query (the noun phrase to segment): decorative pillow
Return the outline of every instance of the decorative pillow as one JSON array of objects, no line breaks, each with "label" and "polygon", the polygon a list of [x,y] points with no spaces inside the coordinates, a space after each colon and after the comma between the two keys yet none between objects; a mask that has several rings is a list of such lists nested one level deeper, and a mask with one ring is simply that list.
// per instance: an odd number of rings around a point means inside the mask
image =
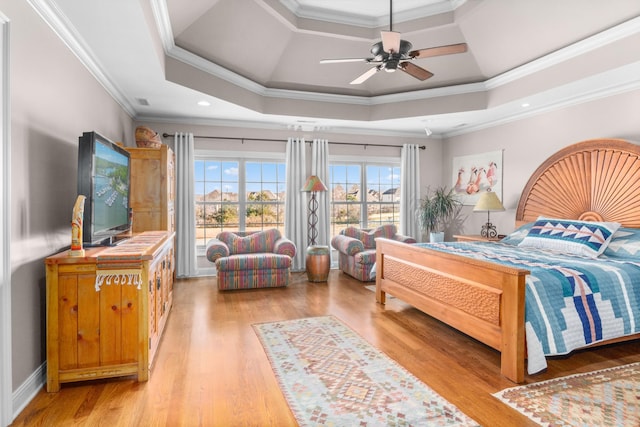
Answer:
[{"label": "decorative pillow", "polygon": [[365,249],[370,249],[375,248],[375,238],[373,232],[368,230],[360,229],[353,227],[347,227],[344,231],[344,235],[350,237],[354,238],[362,242]]},{"label": "decorative pillow", "polygon": [[397,229],[395,225],[393,224],[388,224],[380,226],[372,231],[374,238],[378,238],[379,237],[391,239],[397,234]]},{"label": "decorative pillow", "polygon": [[603,254],[605,257],[632,259],[635,261],[640,261],[640,229],[632,228],[626,228],[620,227],[614,234]]},{"label": "decorative pillow", "polygon": [[603,253],[620,224],[611,222],[598,222],[543,218],[539,218],[533,225],[526,236],[518,246],[559,251],[565,253],[593,258]]},{"label": "decorative pillow", "polygon": [[229,247],[230,254],[262,253],[263,252],[273,252],[273,248],[276,241],[282,236],[278,229],[269,229],[248,234],[246,237],[238,237],[239,233],[227,232],[222,232],[218,234],[217,239],[226,243]]},{"label": "decorative pillow", "polygon": [[531,222],[522,225],[517,229],[502,239],[499,242],[514,245],[518,245],[528,234],[531,228],[536,222]]},{"label": "decorative pillow", "polygon": [[363,244],[365,249],[376,249],[375,238],[382,237],[391,239],[396,235],[397,231],[396,225],[390,224],[380,226],[375,229],[371,230],[360,229],[350,226],[343,230],[343,235],[360,240]]}]

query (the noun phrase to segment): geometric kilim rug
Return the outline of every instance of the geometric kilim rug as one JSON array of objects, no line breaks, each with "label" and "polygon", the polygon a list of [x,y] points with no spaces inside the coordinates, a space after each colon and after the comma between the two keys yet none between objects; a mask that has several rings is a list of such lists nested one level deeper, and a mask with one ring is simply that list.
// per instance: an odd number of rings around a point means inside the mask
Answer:
[{"label": "geometric kilim rug", "polygon": [[269,359],[281,389],[300,426],[478,426],[476,423],[394,361],[368,343],[354,331],[333,316],[322,316],[253,325]]},{"label": "geometric kilim rug", "polygon": [[541,425],[548,426],[640,426],[640,363],[627,365],[583,374],[579,374],[532,384],[510,388],[494,394],[499,399]]}]

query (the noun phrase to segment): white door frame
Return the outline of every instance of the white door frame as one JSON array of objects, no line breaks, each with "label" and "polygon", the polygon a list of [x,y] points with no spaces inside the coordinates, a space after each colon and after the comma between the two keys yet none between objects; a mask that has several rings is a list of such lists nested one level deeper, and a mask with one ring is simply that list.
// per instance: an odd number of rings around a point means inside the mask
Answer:
[{"label": "white door frame", "polygon": [[9,71],[10,23],[6,16],[0,11],[0,150],[0,246],[0,350],[0,425],[5,426],[10,424],[13,420],[12,395],[12,378],[11,321],[11,280],[10,257],[10,144],[10,96]]}]

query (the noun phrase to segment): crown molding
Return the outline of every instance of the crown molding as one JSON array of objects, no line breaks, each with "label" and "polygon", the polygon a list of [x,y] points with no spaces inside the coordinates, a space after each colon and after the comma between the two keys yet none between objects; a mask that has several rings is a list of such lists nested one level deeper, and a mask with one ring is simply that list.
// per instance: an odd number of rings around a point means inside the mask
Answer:
[{"label": "crown molding", "polygon": [[181,48],[175,46],[164,0],[152,0],[152,4],[157,4],[160,15],[156,18],[167,55],[240,87],[262,96],[322,102],[328,102],[358,105],[377,105],[410,101],[420,99],[441,97],[490,90],[513,82],[532,74],[561,63],[582,54],[640,32],[640,17],[635,18],[538,59],[483,82],[392,94],[367,97],[363,96],[340,95],[306,91],[297,91],[268,88],[227,69],[215,64]]},{"label": "crown molding", "polygon": [[[375,16],[359,14],[342,13],[338,14],[334,11],[320,7],[316,7],[301,5],[297,0],[279,0],[281,4],[297,17],[301,18],[328,22],[373,29],[389,25],[389,15]],[[465,3],[466,0],[444,0],[408,10],[393,12],[394,24],[418,19],[454,11],[458,7]]]},{"label": "crown molding", "polygon": [[[144,115],[139,115],[135,120],[139,122],[149,122],[170,124],[193,125],[199,125],[217,127],[247,128],[280,131],[290,130],[291,121],[273,122],[274,121],[267,122],[244,120],[221,119],[205,118],[181,118],[164,116]],[[425,135],[424,131],[417,132],[396,130],[394,131],[387,129],[383,130],[359,127],[339,126],[324,126],[322,132],[328,133],[395,137],[416,138],[425,139]],[[429,139],[437,139],[437,135],[433,134]]]},{"label": "crown molding", "polygon": [[523,110],[520,105],[520,100],[514,101],[507,106],[497,107],[506,110],[501,114],[497,114],[495,118],[487,119],[476,125],[472,125],[441,134],[445,137],[452,137],[493,127],[580,104],[640,89],[640,61],[594,76],[570,83],[560,88],[552,90],[555,94],[551,101],[545,102],[543,97],[549,97],[549,92],[526,98],[536,107]]},{"label": "crown molding", "polygon": [[33,8],[52,29],[69,49],[73,53],[77,56],[80,61],[123,109],[131,118],[135,117],[135,110],[127,98],[113,82],[103,70],[104,68],[92,53],[91,49],[85,44],[82,38],[77,32],[74,27],[57,5],[54,0],[26,0]]},{"label": "crown molding", "polygon": [[621,40],[640,32],[640,16],[632,19],[561,49],[514,69],[504,73],[486,81],[486,87],[489,90],[511,83],[527,76],[541,71],[614,42]]},{"label": "crown molding", "polygon": [[[367,97],[269,88],[202,58],[175,45],[165,0],[150,0],[151,6],[166,55],[251,92],[265,97],[370,106],[486,91],[502,86],[590,51],[640,32],[640,17],[635,18],[512,70],[482,82],[400,93]],[[68,20],[57,6],[54,0],[26,0],[119,104],[134,120],[142,120],[146,117],[138,115],[134,107],[104,71],[102,66]],[[577,103],[607,96],[626,90],[631,90],[636,87],[637,80],[620,85],[610,86],[606,85],[606,79],[599,79],[600,85],[596,91],[584,90],[578,97],[567,93],[542,107],[524,112],[519,109],[514,113],[505,110],[499,119],[489,119],[484,123],[463,127],[442,135],[453,136],[497,125]],[[344,133],[376,134],[416,136],[415,132],[376,131],[364,128],[344,128]],[[207,120],[207,124],[218,126],[233,126],[266,127],[264,122],[216,121]],[[457,0],[461,5],[466,0]],[[162,116],[154,119],[163,120]]]}]

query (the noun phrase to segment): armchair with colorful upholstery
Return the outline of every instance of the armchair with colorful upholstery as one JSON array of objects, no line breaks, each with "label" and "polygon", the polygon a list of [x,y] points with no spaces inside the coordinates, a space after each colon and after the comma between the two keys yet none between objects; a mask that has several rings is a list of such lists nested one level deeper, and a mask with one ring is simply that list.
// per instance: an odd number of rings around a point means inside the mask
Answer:
[{"label": "armchair with colorful upholstery", "polygon": [[375,276],[371,272],[376,260],[376,246],[375,239],[381,237],[395,240],[407,243],[416,243],[416,239],[398,234],[396,226],[392,224],[387,224],[371,230],[348,227],[332,238],[331,245],[338,251],[339,257],[339,268],[345,273],[361,281],[375,281]]},{"label": "armchair with colorful upholstery", "polygon": [[289,284],[290,270],[292,259],[296,253],[296,246],[292,241],[282,236],[279,230],[274,229],[253,232],[220,232],[218,236],[207,243],[206,254],[207,259],[216,265],[219,290],[245,289],[287,286]]}]

